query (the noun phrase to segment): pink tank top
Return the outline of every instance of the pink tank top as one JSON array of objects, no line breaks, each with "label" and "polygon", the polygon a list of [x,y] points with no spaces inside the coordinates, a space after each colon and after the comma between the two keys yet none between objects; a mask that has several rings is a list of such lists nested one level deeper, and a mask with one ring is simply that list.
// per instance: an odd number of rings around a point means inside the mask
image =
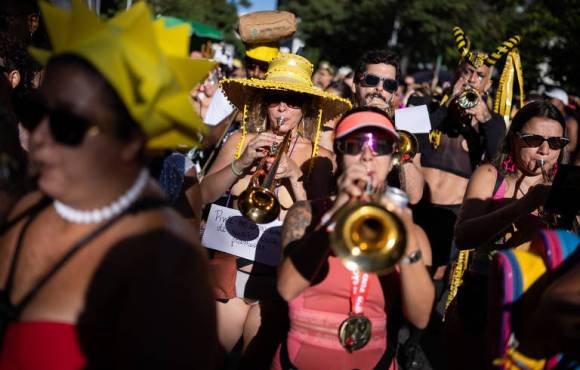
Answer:
[{"label": "pink tank top", "polygon": [[499,186],[493,195],[492,199],[493,198],[495,200],[499,200],[504,198],[506,190],[507,190],[507,181],[506,183],[505,179],[502,179],[500,184]]},{"label": "pink tank top", "polygon": [[340,325],[348,316],[350,310],[351,274],[337,257],[331,256],[328,259],[329,269],[328,274],[322,282],[309,288],[289,303],[290,331],[288,335],[288,352],[291,362],[300,369],[314,369],[323,367],[330,369],[373,369],[380,360],[386,350],[386,320],[385,301],[381,284],[376,274],[370,274],[368,295],[364,310],[364,315],[369,318],[372,324],[372,338],[364,348],[349,354],[341,345],[338,338],[338,330]]}]

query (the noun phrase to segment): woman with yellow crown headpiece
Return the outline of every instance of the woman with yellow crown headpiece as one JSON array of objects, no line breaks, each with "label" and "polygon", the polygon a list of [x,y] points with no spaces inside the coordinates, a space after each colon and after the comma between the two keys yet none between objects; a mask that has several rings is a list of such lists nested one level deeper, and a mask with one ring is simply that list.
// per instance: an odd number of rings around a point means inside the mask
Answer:
[{"label": "woman with yellow crown headpiece", "polygon": [[[311,77],[313,69],[311,62],[300,56],[282,53],[271,61],[264,80],[252,79],[227,79],[222,82],[222,87],[230,102],[244,114],[240,131],[232,135],[221,150],[216,160],[201,183],[202,200],[204,204],[212,203],[229,191],[228,206],[237,208],[237,198],[248,187],[257,162],[269,153],[269,148],[275,143],[280,143],[285,135],[288,139],[287,152],[282,154],[276,174],[276,186],[274,190],[281,207],[279,219],[283,220],[287,209],[296,201],[325,195],[332,171],[331,152],[318,146],[321,122],[326,122],[350,108],[349,102],[312,86]],[[210,264],[215,280],[215,292],[218,299],[217,310],[220,342],[230,352],[243,334],[245,349],[260,327],[260,308],[276,297],[275,282],[275,268],[219,252],[217,252]]]},{"label": "woman with yellow crown headpiece", "polygon": [[53,50],[30,49],[40,62],[47,64],[46,77],[40,89],[39,116],[31,123],[30,158],[38,169],[38,192],[25,196],[15,207],[0,237],[0,370],[153,369],[214,369],[218,352],[215,315],[204,252],[192,242],[193,228],[174,211],[167,207],[160,189],[150,177],[142,162],[144,148],[166,148],[190,143],[190,135],[201,121],[193,113],[188,94],[190,87],[200,80],[214,64],[207,61],[194,61],[187,58],[188,30],[184,28],[167,29],[152,20],[152,15],[143,1],[105,22],[91,12],[81,0],[73,0],[70,13],[44,2],[41,6]]}]

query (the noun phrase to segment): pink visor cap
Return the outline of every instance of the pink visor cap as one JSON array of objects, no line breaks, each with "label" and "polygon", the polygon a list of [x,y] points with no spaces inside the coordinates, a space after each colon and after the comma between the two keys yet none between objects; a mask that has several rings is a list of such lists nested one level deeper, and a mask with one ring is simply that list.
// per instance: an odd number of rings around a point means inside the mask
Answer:
[{"label": "pink visor cap", "polygon": [[393,123],[386,117],[382,114],[370,111],[362,111],[360,112],[352,113],[342,120],[335,129],[335,139],[340,139],[357,130],[368,127],[378,128],[390,134],[397,140],[399,139],[399,135],[395,129]]}]

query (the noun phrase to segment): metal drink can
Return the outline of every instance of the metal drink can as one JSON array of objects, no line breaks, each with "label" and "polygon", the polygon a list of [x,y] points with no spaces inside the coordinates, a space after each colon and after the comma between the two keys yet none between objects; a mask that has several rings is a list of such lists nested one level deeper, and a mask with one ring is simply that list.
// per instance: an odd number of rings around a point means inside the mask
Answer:
[{"label": "metal drink can", "polygon": [[385,191],[385,196],[394,204],[400,208],[406,208],[409,202],[409,199],[406,193],[402,190],[398,188],[394,187],[388,186]]}]

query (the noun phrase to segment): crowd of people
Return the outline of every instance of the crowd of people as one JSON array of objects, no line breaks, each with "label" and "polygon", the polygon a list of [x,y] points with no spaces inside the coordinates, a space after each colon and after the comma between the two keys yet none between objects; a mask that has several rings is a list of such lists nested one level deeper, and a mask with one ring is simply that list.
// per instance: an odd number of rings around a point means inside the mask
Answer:
[{"label": "crowd of people", "polygon": [[[0,8],[0,312],[0,370],[85,369],[406,369],[580,369],[580,241],[578,128],[580,100],[556,86],[536,92],[513,94],[512,83],[522,77],[517,35],[509,38],[491,53],[477,51],[459,26],[453,29],[459,61],[451,81],[444,81],[436,74],[425,82],[416,75],[403,75],[398,54],[380,46],[359,56],[358,65],[337,68],[325,60],[316,67],[303,56],[279,49],[281,40],[245,40],[243,67],[223,68],[213,61],[192,56],[187,27],[167,27],[142,1],[106,20],[91,12],[82,0],[73,0],[70,11],[46,3],[10,2]],[[402,130],[394,112],[425,105],[430,128],[412,133]],[[507,66],[497,83],[493,78],[501,59]]]}]

